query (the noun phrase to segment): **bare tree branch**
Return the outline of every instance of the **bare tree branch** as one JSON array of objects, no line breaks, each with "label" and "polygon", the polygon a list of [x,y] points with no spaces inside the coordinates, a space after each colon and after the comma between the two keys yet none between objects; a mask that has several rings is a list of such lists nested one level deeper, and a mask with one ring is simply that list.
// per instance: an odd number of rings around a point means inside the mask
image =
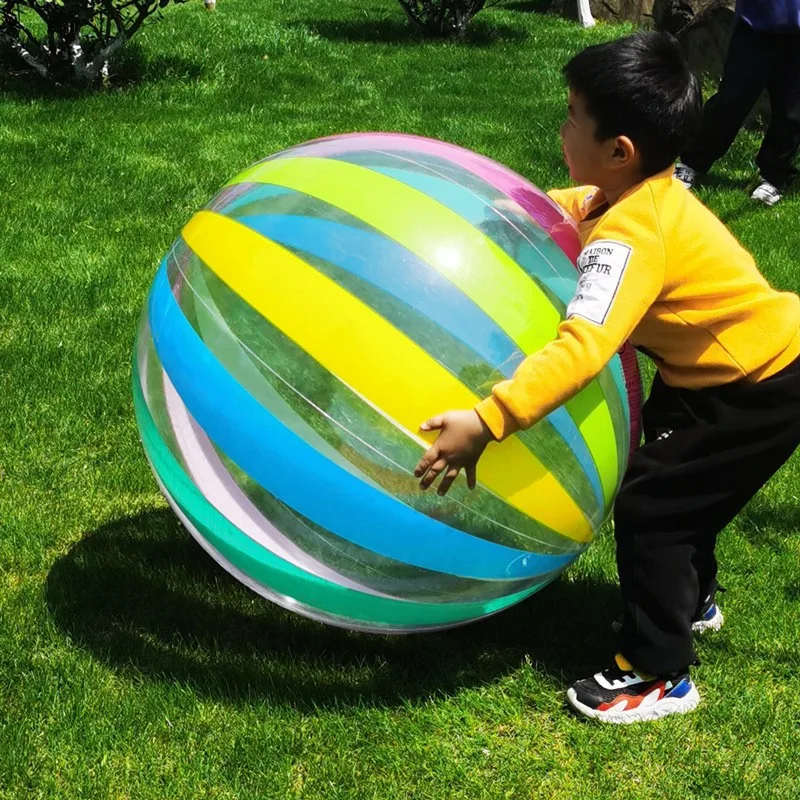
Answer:
[{"label": "bare tree branch", "polygon": [[18,41],[11,38],[4,33],[0,33],[0,41],[5,42],[10,46],[13,51],[19,55],[22,60],[35,70],[42,78],[50,79],[51,76],[46,66],[43,64],[34,56]]}]

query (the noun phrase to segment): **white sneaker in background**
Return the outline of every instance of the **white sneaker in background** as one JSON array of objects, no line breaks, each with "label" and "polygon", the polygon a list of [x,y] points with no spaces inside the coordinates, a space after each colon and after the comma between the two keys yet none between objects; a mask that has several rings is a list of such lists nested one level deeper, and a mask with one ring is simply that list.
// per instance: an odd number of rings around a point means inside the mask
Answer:
[{"label": "white sneaker in background", "polygon": [[773,185],[762,178],[760,183],[751,194],[751,199],[758,201],[770,207],[778,203],[782,197],[778,189]]},{"label": "white sneaker in background", "polygon": [[694,169],[679,161],[675,166],[674,177],[678,180],[688,189],[692,189],[697,179],[698,174]]}]

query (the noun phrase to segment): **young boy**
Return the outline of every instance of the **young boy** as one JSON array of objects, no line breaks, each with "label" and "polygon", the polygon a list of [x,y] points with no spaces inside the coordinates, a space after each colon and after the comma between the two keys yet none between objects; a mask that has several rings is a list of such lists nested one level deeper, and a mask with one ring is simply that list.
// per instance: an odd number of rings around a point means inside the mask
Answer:
[{"label": "young boy", "polygon": [[645,443],[632,457],[614,508],[619,578],[624,603],[619,652],[610,668],[575,683],[567,692],[568,702],[581,714],[608,722],[645,720],[694,709],[700,698],[688,670],[696,662],[691,625],[717,627],[715,542],[717,535],[800,444],[800,298],[773,290],[725,226],[673,177],[673,161],[700,124],[701,94],[676,42],[666,34],[642,33],[583,51],[563,68],[569,88],[569,115],[560,132],[571,177],[584,187],[550,193],[578,223],[583,249],[577,263],[582,276],[555,341],[525,360],[512,379],[495,385],[492,395],[472,410],[450,411],[423,424],[422,429],[442,431],[415,470],[424,490],[441,474],[440,495],[446,492],[462,467],[472,488],[476,482],[475,466],[487,444],[534,424],[593,380],[627,338],[655,361],[659,371],[644,409]]}]

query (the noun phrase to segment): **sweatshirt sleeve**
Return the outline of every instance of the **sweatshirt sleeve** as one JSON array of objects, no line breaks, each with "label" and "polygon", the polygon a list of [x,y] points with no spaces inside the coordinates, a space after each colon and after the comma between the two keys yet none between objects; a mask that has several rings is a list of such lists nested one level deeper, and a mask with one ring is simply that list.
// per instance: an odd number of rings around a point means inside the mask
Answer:
[{"label": "sweatshirt sleeve", "polygon": [[652,198],[648,195],[649,202],[630,203],[623,201],[608,212],[599,222],[578,258],[579,279],[575,294],[567,309],[566,319],[559,326],[556,338],[542,349],[524,360],[512,378],[494,386],[491,396],[477,405],[476,410],[499,441],[517,431],[530,427],[576,394],[598,375],[631,334],[660,293],[663,285],[665,264],[664,247]]},{"label": "sweatshirt sleeve", "polygon": [[581,186],[561,189],[552,189],[547,192],[548,197],[555,202],[576,222],[582,219],[582,210],[588,201],[596,191],[596,188],[591,186]]}]

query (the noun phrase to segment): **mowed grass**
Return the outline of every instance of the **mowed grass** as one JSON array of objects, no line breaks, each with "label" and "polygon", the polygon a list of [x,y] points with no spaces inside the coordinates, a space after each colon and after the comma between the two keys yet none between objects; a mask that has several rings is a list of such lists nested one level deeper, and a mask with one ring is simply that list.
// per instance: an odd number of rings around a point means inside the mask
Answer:
[{"label": "mowed grass", "polygon": [[[160,496],[137,441],[129,388],[129,360],[137,319],[157,263],[189,216],[227,180],[253,161],[305,139],[351,130],[398,130],[446,139],[493,156],[545,187],[567,183],[556,132],[565,111],[559,66],[580,47],[627,31],[605,25],[586,33],[569,22],[532,13],[534,4],[519,3],[481,13],[466,44],[421,43],[392,0],[221,0],[216,14],[196,3],[172,9],[134,41],[108,92],[66,97],[34,87],[4,70],[0,82],[0,765],[0,798],[321,798],[432,799],[521,798],[793,798],[799,796],[800,462],[795,457],[721,536],[719,549],[726,627],[701,643],[696,677],[705,701],[695,714],[644,727],[599,727],[576,719],[563,708],[564,685],[609,662],[617,603],[613,543],[606,533],[566,576],[519,607],[463,630],[421,637],[379,638],[326,628],[273,607],[232,580],[189,540]],[[754,254],[773,283],[788,290],[800,289],[800,201],[795,195],[773,211],[754,207],[744,193],[758,136],[745,132],[701,195]]]}]

